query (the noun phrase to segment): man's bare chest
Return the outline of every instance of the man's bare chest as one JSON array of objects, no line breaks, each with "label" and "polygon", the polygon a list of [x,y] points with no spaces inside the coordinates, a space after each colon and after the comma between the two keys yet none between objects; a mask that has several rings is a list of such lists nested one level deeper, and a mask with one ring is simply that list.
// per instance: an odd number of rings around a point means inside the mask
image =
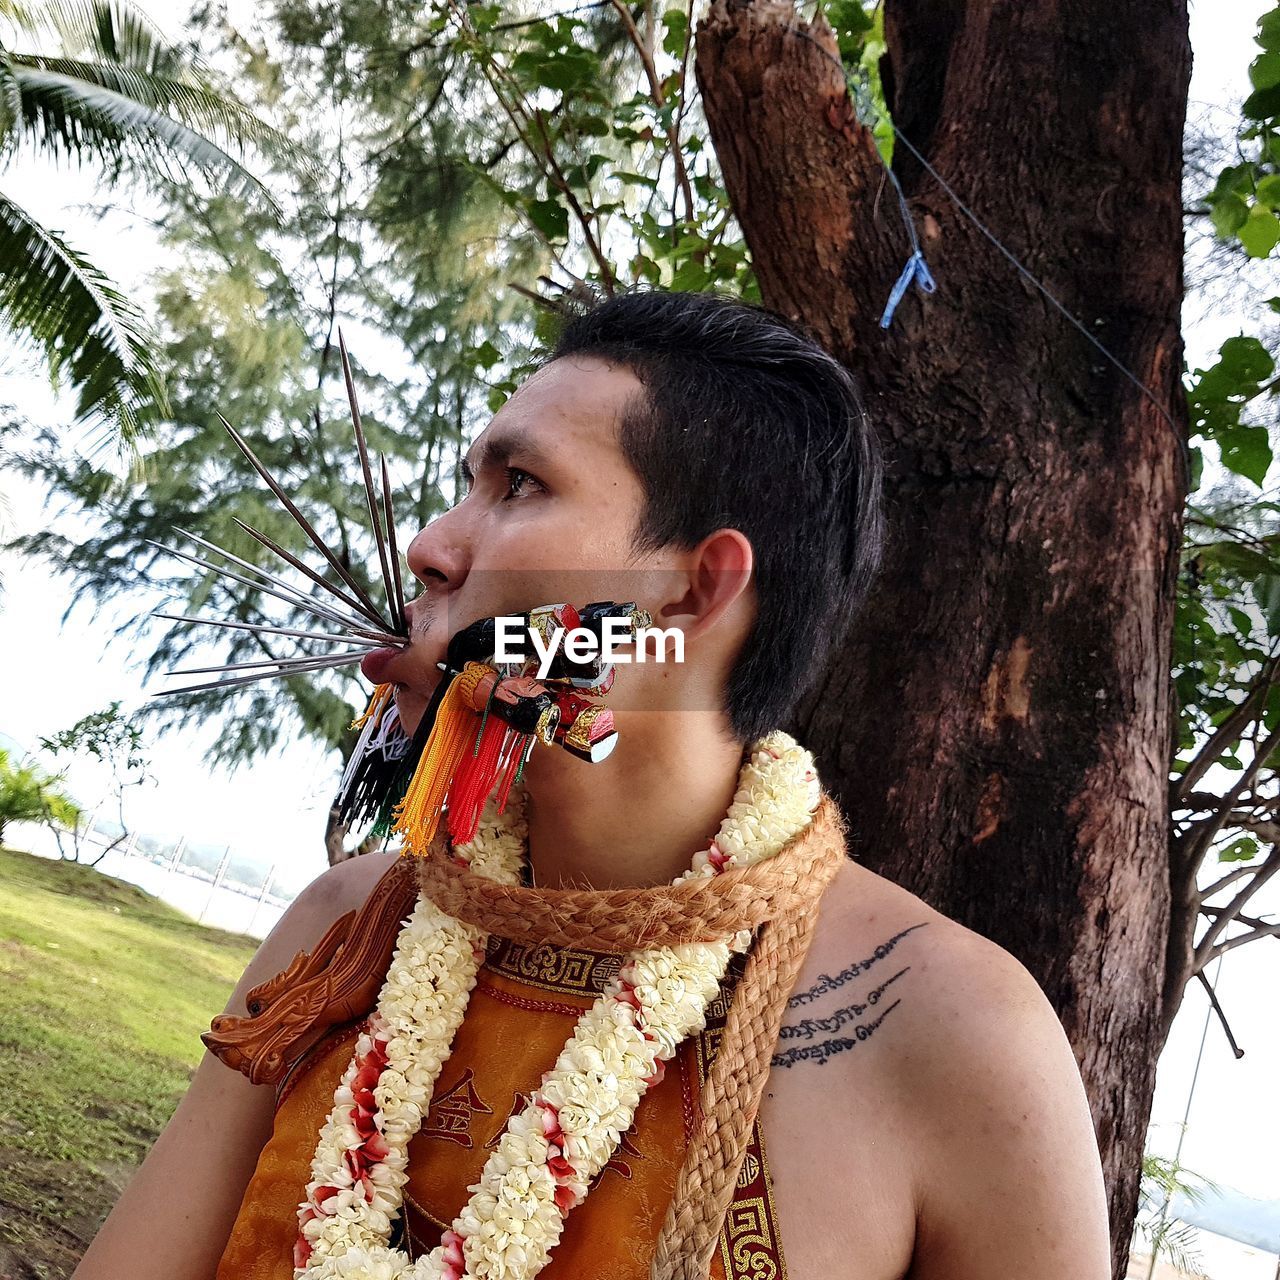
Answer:
[{"label": "man's bare chest", "polygon": [[915,1240],[920,1135],[913,1127],[909,1102],[894,1085],[894,1061],[905,1011],[926,968],[931,912],[841,912],[839,900],[831,905],[788,1004],[760,1111],[760,1127],[772,1176],[775,1212],[788,1272],[792,1277],[824,1276],[832,1280],[900,1280],[909,1272]]}]

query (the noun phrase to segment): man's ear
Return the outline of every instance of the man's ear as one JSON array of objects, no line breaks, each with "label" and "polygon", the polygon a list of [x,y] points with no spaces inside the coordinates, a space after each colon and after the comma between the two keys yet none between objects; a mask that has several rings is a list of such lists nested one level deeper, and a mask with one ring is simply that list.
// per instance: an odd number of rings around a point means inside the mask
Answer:
[{"label": "man's ear", "polygon": [[708,535],[688,553],[674,576],[672,599],[660,607],[654,625],[680,628],[688,642],[714,627],[733,609],[749,600],[754,557],[750,541],[740,530],[723,527]]}]

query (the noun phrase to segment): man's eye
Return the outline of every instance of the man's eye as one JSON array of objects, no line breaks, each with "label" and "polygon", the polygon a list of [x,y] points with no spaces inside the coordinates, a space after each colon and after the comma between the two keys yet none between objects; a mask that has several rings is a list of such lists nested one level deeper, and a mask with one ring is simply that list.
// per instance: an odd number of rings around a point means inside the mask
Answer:
[{"label": "man's eye", "polygon": [[536,486],[540,486],[540,482],[530,473],[518,467],[508,466],[505,470],[508,483],[507,497],[518,496],[523,492],[527,483],[531,482]]}]

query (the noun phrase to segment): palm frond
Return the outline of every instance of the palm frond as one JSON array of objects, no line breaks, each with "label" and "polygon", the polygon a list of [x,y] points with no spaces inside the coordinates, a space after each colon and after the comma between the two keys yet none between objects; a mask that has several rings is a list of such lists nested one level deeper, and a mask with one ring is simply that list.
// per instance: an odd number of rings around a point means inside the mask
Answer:
[{"label": "palm frond", "polygon": [[22,98],[20,89],[2,54],[0,54],[0,147],[5,146],[5,141],[12,133],[22,119]]},{"label": "palm frond", "polygon": [[25,67],[59,74],[117,94],[133,102],[171,116],[195,130],[221,137],[241,151],[250,144],[272,158],[288,161],[296,159],[300,150],[288,137],[271,127],[240,102],[209,84],[183,76],[163,75],[121,64],[39,55],[10,53],[7,59],[15,68]]},{"label": "palm frond", "polygon": [[105,59],[142,70],[157,72],[177,68],[183,56],[168,43],[163,34],[140,9],[119,0],[42,0],[34,4],[18,0],[0,0],[0,18],[16,31],[34,37],[56,37],[65,52]]},{"label": "palm frond", "polygon": [[152,423],[169,412],[163,382],[151,353],[151,338],[140,312],[89,260],[0,193],[0,322],[42,349],[55,384],[66,378],[77,391],[77,416],[81,421],[99,417],[115,423],[124,441],[132,443]]},{"label": "palm frond", "polygon": [[[274,198],[244,165],[199,129],[204,126],[228,135],[239,148],[245,140],[246,125],[240,112],[214,94],[177,81],[130,71],[56,59],[8,56],[4,59],[21,95],[24,130],[21,136],[55,158],[100,162],[104,157],[122,168],[128,165],[171,181],[184,176],[189,165],[234,195],[261,195],[276,213],[280,212]],[[257,131],[259,138],[270,132],[264,124]]]}]

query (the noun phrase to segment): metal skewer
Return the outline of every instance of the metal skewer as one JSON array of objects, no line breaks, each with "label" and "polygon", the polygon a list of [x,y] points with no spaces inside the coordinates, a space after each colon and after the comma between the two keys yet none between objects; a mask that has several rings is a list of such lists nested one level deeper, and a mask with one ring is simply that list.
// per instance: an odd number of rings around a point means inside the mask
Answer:
[{"label": "metal skewer", "polygon": [[[281,589],[298,597],[301,603],[330,610],[334,617],[355,628],[368,628],[363,614],[356,615],[345,611],[349,608],[355,608],[354,604],[335,592],[333,585],[303,567],[310,580],[322,586],[344,606],[344,609],[308,594],[261,566],[242,558],[191,532],[175,526],[175,530],[204,547],[259,575]],[[256,533],[233,517],[237,524],[251,534]],[[258,535],[259,545],[267,545],[260,540],[265,535]]]},{"label": "metal skewer", "polygon": [[171,669],[168,675],[202,674],[237,671],[270,667],[287,669],[296,666],[307,666],[319,662],[340,662],[349,658],[353,662],[361,660],[367,654],[366,650],[350,650],[345,653],[323,656],[318,655],[292,658],[261,659],[252,661],[204,667]]},{"label": "metal skewer", "polygon": [[[223,566],[217,565],[200,557],[173,548],[169,548],[151,540],[143,541],[175,557],[274,597],[296,608],[300,608],[322,620],[335,623],[351,630],[353,635],[365,638],[381,638],[380,634],[362,627],[358,621],[344,617],[299,593],[292,590],[271,575],[263,574],[270,582],[277,583],[282,589],[256,582]],[[218,548],[213,548],[226,555]]]},{"label": "metal skewer", "polygon": [[367,445],[358,404],[353,374],[342,331],[340,327],[338,333],[340,357],[350,409],[368,508],[380,562],[384,592],[393,622],[393,629],[403,625],[393,591],[387,553],[387,547],[374,486]]},{"label": "metal skewer", "polygon": [[156,692],[149,696],[167,696],[213,689],[240,687],[267,679],[274,679],[293,674],[301,674],[349,664],[356,660],[350,657],[299,663],[284,670],[263,671],[258,674],[238,677],[228,680],[215,681]]},{"label": "metal skewer", "polygon": [[387,636],[382,639],[366,639],[344,634],[321,633],[273,626],[194,617],[155,612],[151,616],[166,620],[231,629],[339,643],[358,644],[370,648],[403,647],[406,643],[403,637]]},{"label": "metal skewer", "polygon": [[336,653],[262,659],[173,670],[169,675],[234,675],[230,678],[164,691],[171,694],[226,688],[359,663],[369,650],[387,648],[401,650],[408,646],[408,615],[398,550],[390,477],[385,456],[379,454],[380,474],[376,481],[358,403],[354,375],[344,336],[339,330],[339,349],[368,510],[370,515],[386,601],[386,613],[319,534],[241,434],[220,412],[217,416],[233,442],[327,564],[321,572],[313,569],[270,537],[233,516],[236,526],[323,591],[322,596],[186,530],[176,530],[215,559],[154,543],[150,544],[183,562],[215,575],[222,584],[237,583],[298,609],[320,624],[338,627],[337,633],[279,625],[154,612],[153,617],[183,624],[212,627],[246,633],[352,646]]},{"label": "metal skewer", "polygon": [[397,609],[401,625],[407,635],[408,629],[407,611],[397,545],[395,519],[390,480],[385,455],[380,455],[380,463],[383,497],[383,504],[388,536]]},{"label": "metal skewer", "polygon": [[375,626],[390,633],[395,633],[395,627],[387,628],[379,615],[373,615],[365,608],[321,575],[317,573],[266,535],[233,516],[233,521],[254,539],[316,583],[326,589],[344,605],[357,611],[361,616],[374,622]]},{"label": "metal skewer", "polygon": [[225,417],[218,413],[218,418],[238,447],[289,513],[343,581],[363,603],[360,611],[367,614],[380,627],[394,631],[395,626],[389,626],[377,606],[306,519],[284,490],[275,480],[244,439]]}]

